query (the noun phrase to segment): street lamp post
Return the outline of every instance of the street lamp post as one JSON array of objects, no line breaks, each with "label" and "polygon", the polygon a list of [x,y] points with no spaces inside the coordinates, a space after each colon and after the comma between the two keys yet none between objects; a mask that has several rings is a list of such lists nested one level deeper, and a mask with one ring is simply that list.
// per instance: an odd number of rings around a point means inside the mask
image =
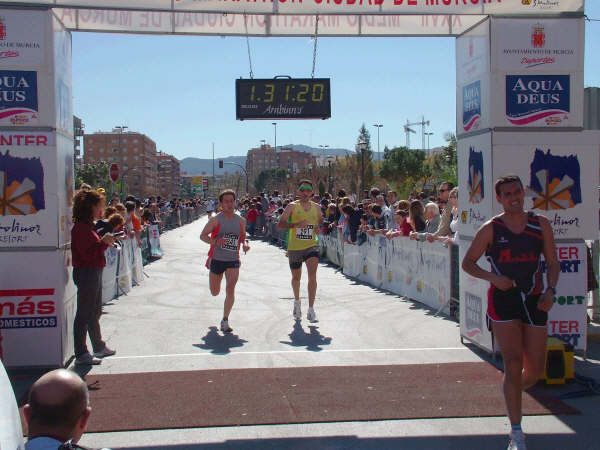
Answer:
[{"label": "street lamp post", "polygon": [[380,150],[380,128],[384,126],[381,124],[374,124],[373,126],[377,128],[377,146],[378,156],[378,160],[381,161]]},{"label": "street lamp post", "polygon": [[423,133],[427,136],[427,149],[428,153],[430,149],[430,139],[429,141],[430,136],[434,134],[433,132],[427,132]]},{"label": "street lamp post", "polygon": [[364,162],[365,152],[367,148],[367,144],[368,145],[366,141],[360,141],[358,145],[361,153],[361,191],[359,194],[360,196],[364,195],[365,186],[364,184],[365,180],[364,169]]},{"label": "street lamp post", "polygon": [[[122,166],[123,157],[122,155],[121,136],[123,133],[128,127],[128,126],[121,125],[119,126],[115,126],[114,128],[115,130],[119,130],[118,145],[118,149],[121,165]],[[112,184],[112,189],[111,196],[113,192],[114,194],[114,181]],[[122,186],[123,180],[121,180],[121,195],[122,193]],[[114,155],[114,150],[113,153]]]},{"label": "street lamp post", "polygon": [[333,159],[330,155],[327,160],[328,164],[328,191],[331,195],[333,190],[333,185],[332,166]]}]

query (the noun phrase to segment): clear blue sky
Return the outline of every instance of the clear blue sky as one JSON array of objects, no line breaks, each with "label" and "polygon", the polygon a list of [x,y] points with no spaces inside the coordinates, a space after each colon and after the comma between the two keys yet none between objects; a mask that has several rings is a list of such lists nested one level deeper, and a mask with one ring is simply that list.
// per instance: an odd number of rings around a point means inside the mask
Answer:
[{"label": "clear blue sky", "polygon": [[[236,121],[234,79],[249,76],[246,39],[242,37],[156,36],[113,34],[95,34],[76,32],[73,36],[73,59],[74,113],[83,119],[87,132],[106,131],[117,125],[125,125],[150,137],[157,143],[157,148],[181,159],[189,156],[209,159],[214,141],[216,157],[243,155],[263,139],[273,146],[274,128],[270,121]],[[420,121],[422,116],[431,121],[430,147],[444,145],[444,132],[455,131],[455,38],[404,38],[319,38],[315,77],[331,77],[332,103],[332,119],[323,120],[277,121],[277,145],[294,144],[354,148],[360,126],[364,122],[369,128],[373,148],[377,149],[377,130],[371,125],[381,122],[380,147],[405,145],[403,125],[408,118],[412,122]],[[307,38],[250,38],[254,77],[270,78],[276,75],[289,75],[293,77],[311,77],[313,42]],[[600,52],[590,44],[600,44],[600,22],[586,22],[585,86],[600,86]],[[600,2],[587,1],[586,15],[600,20]],[[420,147],[420,127],[413,127],[419,132],[411,137],[411,148]]]}]

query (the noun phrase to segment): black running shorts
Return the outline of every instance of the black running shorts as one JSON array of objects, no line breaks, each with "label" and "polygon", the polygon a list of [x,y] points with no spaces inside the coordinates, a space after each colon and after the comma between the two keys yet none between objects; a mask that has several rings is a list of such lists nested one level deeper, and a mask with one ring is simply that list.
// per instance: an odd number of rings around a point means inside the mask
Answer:
[{"label": "black running shorts", "polygon": [[502,322],[514,320],[520,320],[524,323],[530,325],[545,327],[548,319],[548,313],[537,308],[537,303],[541,294],[527,296],[516,288],[512,288],[506,291],[501,291],[492,285],[488,292],[488,304],[487,315],[489,319],[495,322]]},{"label": "black running shorts", "polygon": [[303,250],[288,250],[289,265],[291,269],[297,269],[301,267],[302,263],[313,257],[319,258],[319,254],[320,250],[319,246],[313,246]]},{"label": "black running shorts", "polygon": [[210,263],[210,271],[215,274],[220,275],[224,273],[227,269],[231,268],[235,269],[240,267],[241,264],[239,260],[237,261],[221,261],[212,259]]}]

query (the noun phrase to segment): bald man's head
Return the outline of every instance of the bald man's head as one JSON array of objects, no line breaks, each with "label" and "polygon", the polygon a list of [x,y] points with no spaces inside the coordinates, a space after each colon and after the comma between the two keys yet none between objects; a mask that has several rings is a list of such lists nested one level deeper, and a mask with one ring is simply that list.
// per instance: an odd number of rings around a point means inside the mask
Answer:
[{"label": "bald man's head", "polygon": [[[38,379],[33,385],[30,390],[26,416],[28,420],[30,434],[53,430],[60,435],[69,434],[76,429],[82,418],[88,419],[89,413],[88,405],[89,401],[87,386],[77,374],[64,369],[58,369],[47,373]],[[73,438],[70,434],[65,438]]]}]

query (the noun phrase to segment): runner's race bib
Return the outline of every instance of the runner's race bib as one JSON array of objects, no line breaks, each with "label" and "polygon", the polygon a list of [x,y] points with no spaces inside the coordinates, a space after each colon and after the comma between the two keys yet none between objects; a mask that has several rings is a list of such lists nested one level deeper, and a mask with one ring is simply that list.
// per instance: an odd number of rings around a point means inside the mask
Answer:
[{"label": "runner's race bib", "polygon": [[238,251],[239,235],[232,233],[225,233],[223,236],[224,242],[221,248],[225,250]]},{"label": "runner's race bib", "polygon": [[297,228],[296,231],[296,239],[301,240],[311,240],[313,239],[314,231],[314,225],[310,224],[306,226],[308,227],[302,228]]}]

